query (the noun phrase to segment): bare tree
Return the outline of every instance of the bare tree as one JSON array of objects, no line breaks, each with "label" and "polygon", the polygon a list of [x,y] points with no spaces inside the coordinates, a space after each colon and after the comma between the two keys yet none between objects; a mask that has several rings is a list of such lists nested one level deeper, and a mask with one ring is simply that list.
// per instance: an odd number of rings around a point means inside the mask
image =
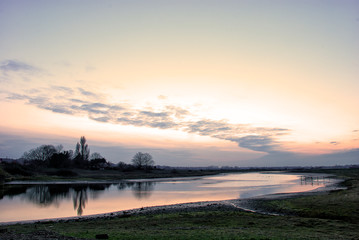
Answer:
[{"label": "bare tree", "polygon": [[57,153],[59,151],[52,145],[42,145],[34,149],[29,150],[28,152],[24,152],[23,156],[21,157],[23,158],[29,162],[37,162],[44,165],[47,165],[49,161],[53,154]]},{"label": "bare tree", "polygon": [[139,169],[143,169],[144,168],[146,169],[151,167],[154,165],[154,161],[152,156],[148,153],[137,152],[132,159],[132,162],[135,167]]},{"label": "bare tree", "polygon": [[109,166],[109,164],[106,160],[100,153],[95,152],[91,154],[90,161],[90,168],[93,169],[99,169],[104,168]]},{"label": "bare tree", "polygon": [[75,154],[76,156],[80,155],[80,158],[84,161],[88,161],[89,159],[90,154],[90,150],[87,143],[85,142],[87,141],[85,137],[83,135],[80,139],[80,143],[79,141],[76,145],[76,150]]},{"label": "bare tree", "polygon": [[104,159],[104,158],[100,153],[96,152],[95,152],[91,154],[90,158],[91,160],[100,159]]},{"label": "bare tree", "polygon": [[80,143],[79,141],[76,145],[75,156],[74,162],[75,160],[75,165],[77,165],[79,167],[85,167],[88,163],[89,158],[90,154],[90,150],[87,143],[86,144],[86,139],[83,135],[80,139]]}]

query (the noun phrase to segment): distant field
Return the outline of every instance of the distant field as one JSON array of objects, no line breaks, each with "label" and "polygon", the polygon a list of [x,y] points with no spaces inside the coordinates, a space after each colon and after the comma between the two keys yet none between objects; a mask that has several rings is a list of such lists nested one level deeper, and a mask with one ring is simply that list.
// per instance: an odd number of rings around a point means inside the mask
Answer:
[{"label": "distant field", "polygon": [[124,171],[108,169],[104,170],[96,170],[74,169],[56,169],[46,168],[33,171],[26,169],[21,169],[21,166],[14,169],[9,169],[12,171],[6,172],[0,167],[0,179],[8,181],[16,180],[31,181],[49,181],[66,180],[70,181],[81,180],[111,180],[134,179],[157,178],[182,177],[200,176],[217,174],[223,172],[228,172],[230,171],[216,170],[180,170],[166,169],[138,170]]},{"label": "distant field", "polygon": [[213,208],[207,209],[200,208],[187,212],[167,212],[145,215],[133,215],[118,217],[111,217],[80,221],[54,222],[6,226],[0,227],[0,239],[22,239],[30,238],[45,239],[51,236],[66,236],[78,239],[95,239],[96,234],[107,234],[110,239],[359,239],[359,225],[359,169],[345,169],[343,170],[317,170],[322,173],[333,173],[345,179],[344,185],[349,189],[322,193],[309,196],[278,200],[261,200],[256,203],[259,208],[264,208],[270,211],[281,213],[285,216],[272,216],[245,212],[238,210],[218,207],[218,209]]}]

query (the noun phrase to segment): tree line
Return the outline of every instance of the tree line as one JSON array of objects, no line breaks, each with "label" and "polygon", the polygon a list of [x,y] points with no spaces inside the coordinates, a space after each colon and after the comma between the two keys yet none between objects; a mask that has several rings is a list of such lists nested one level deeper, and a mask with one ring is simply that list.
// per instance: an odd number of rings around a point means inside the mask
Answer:
[{"label": "tree line", "polygon": [[70,168],[91,169],[95,169],[118,168],[122,170],[141,169],[151,169],[154,165],[153,157],[148,153],[137,152],[131,160],[132,164],[128,164],[121,162],[116,165],[109,162],[99,153],[97,152],[90,154],[90,149],[87,143],[85,136],[81,136],[80,141],[76,143],[75,151],[71,150],[64,150],[62,145],[55,146],[51,145],[43,145],[25,152],[22,157],[24,161],[24,165],[30,166],[36,168],[42,167],[55,168]]}]

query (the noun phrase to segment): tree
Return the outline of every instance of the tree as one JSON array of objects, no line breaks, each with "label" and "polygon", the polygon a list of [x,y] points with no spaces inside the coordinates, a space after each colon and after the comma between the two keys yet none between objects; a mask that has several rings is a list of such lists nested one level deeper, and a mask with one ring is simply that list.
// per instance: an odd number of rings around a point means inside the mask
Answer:
[{"label": "tree", "polygon": [[72,152],[73,151],[63,151],[65,152],[54,153],[52,156],[49,160],[49,166],[55,168],[68,168],[71,166]]},{"label": "tree", "polygon": [[85,167],[88,165],[90,153],[90,150],[87,143],[86,144],[86,139],[83,135],[80,139],[80,143],[79,141],[76,145],[75,157],[74,161],[76,166],[77,165],[79,167]]},{"label": "tree", "polygon": [[90,158],[91,160],[100,159],[104,159],[104,158],[100,153],[96,152],[95,152],[91,154]]},{"label": "tree", "polygon": [[135,169],[134,165],[130,164],[127,164],[121,161],[117,164],[117,167],[119,170],[128,172],[129,171],[133,171]]},{"label": "tree", "polygon": [[154,165],[154,161],[151,155],[148,153],[137,152],[132,159],[132,162],[135,167],[139,169],[143,169],[143,168],[147,169],[152,167]]},{"label": "tree", "polygon": [[90,168],[93,169],[99,169],[104,168],[108,166],[108,163],[104,157],[102,157],[100,153],[94,152],[96,153],[92,153],[90,159]]},{"label": "tree", "polygon": [[23,156],[21,157],[24,158],[27,162],[34,163],[36,164],[34,165],[40,165],[47,166],[49,162],[49,161],[53,154],[57,153],[57,149],[52,145],[42,145],[34,149],[29,150],[28,152],[24,152]]}]

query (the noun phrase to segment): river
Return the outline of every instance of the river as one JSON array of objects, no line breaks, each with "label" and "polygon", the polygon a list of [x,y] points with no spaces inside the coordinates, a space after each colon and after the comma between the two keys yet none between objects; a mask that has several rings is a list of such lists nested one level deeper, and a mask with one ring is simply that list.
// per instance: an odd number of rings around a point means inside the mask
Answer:
[{"label": "river", "polygon": [[0,222],[32,220],[90,215],[153,206],[204,201],[214,201],[254,197],[267,194],[309,191],[329,184],[332,180],[320,174],[306,178],[304,174],[295,174],[276,172],[256,172],[254,173],[240,173],[222,174],[211,176],[183,178],[140,180],[133,180],[117,182],[65,182],[47,183],[15,182],[6,184],[4,188],[0,190]]}]

